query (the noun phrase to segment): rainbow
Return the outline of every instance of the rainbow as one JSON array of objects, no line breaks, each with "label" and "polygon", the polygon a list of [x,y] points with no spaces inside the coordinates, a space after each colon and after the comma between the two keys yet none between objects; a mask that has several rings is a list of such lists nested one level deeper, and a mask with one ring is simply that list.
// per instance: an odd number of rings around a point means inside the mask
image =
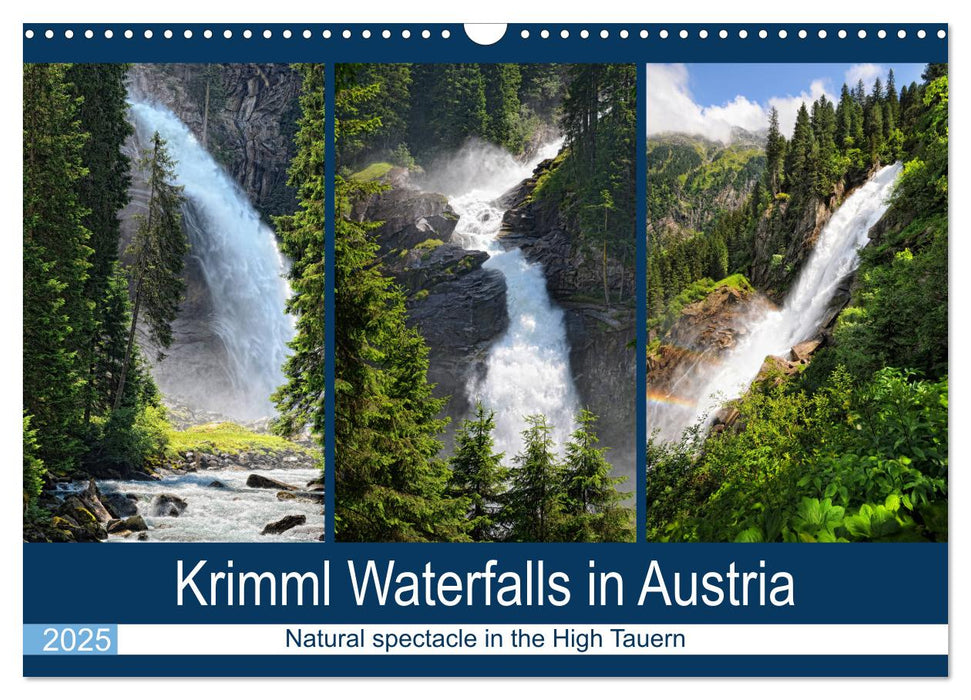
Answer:
[{"label": "rainbow", "polygon": [[648,390],[647,395],[649,403],[654,404],[673,405],[685,408],[695,408],[697,405],[697,401],[687,398],[677,396],[656,391]]}]

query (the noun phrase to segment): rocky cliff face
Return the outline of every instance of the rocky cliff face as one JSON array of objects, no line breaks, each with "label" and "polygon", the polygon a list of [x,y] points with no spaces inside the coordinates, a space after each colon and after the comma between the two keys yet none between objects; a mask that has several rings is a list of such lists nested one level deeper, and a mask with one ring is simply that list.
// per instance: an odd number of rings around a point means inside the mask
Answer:
[{"label": "rocky cliff face", "polygon": [[199,140],[245,191],[256,209],[269,221],[269,216],[293,212],[296,205],[294,192],[287,184],[287,170],[295,151],[293,142],[299,110],[297,99],[300,88],[300,77],[286,64],[162,64],[140,63],[132,66],[128,73],[129,91],[133,96],[158,102],[173,111],[192,131]]},{"label": "rocky cliff face", "polygon": [[406,291],[410,323],[419,329],[429,346],[429,380],[437,384],[436,395],[450,397],[444,413],[452,419],[445,440],[450,445],[455,429],[471,410],[465,390],[471,380],[483,375],[489,347],[505,330],[508,324],[505,279],[500,271],[483,269],[482,265],[489,256],[484,252],[467,250],[449,240],[459,219],[442,194],[422,192],[413,187],[404,169],[394,169],[384,177],[391,188],[354,205],[352,215],[359,220],[383,221],[375,233],[384,267]]}]

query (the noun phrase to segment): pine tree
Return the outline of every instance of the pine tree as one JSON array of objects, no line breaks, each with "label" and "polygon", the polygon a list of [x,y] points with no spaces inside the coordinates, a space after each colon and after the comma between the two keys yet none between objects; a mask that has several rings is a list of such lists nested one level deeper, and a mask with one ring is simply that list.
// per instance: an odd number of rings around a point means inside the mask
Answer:
[{"label": "pine tree", "polygon": [[786,181],[788,191],[793,194],[800,194],[809,191],[813,184],[813,151],[815,140],[811,126],[809,114],[804,102],[798,111],[792,139],[787,150],[786,165]]},{"label": "pine tree", "polygon": [[289,185],[297,191],[299,205],[295,214],[277,217],[275,221],[283,252],[292,260],[289,276],[291,293],[287,303],[287,310],[295,319],[296,333],[290,343],[291,353],[283,366],[287,382],[272,396],[280,413],[275,428],[283,434],[292,435],[308,426],[315,437],[321,439],[324,433],[324,292],[324,107],[323,64],[304,64],[295,67],[302,77],[300,100],[301,115],[295,140],[296,153],[289,169]]},{"label": "pine tree", "polygon": [[766,142],[766,168],[765,172],[766,186],[773,196],[779,192],[783,170],[786,144],[785,138],[780,132],[778,110],[773,106],[770,115],[769,127]]},{"label": "pine tree", "polygon": [[183,187],[174,184],[174,164],[167,152],[165,142],[157,132],[152,137],[150,150],[144,158],[143,166],[147,172],[148,208],[127,251],[131,259],[130,275],[134,286],[134,297],[127,346],[114,401],[114,410],[121,407],[125,392],[126,376],[130,370],[135,349],[135,335],[140,313],[143,309],[148,323],[149,335],[157,350],[157,359],[161,360],[173,340],[171,324],[176,318],[185,288],[182,274],[188,243],[182,224],[181,207],[184,200]]},{"label": "pine tree", "polygon": [[492,435],[495,426],[494,412],[485,408],[481,402],[477,402],[474,418],[465,421],[455,437],[456,447],[451,461],[450,492],[452,496],[467,502],[466,513],[471,540],[478,542],[494,541],[497,536],[497,511],[505,490],[504,485],[508,470],[502,466],[503,454],[493,452],[494,442]]},{"label": "pine tree", "polygon": [[526,134],[519,128],[520,112],[519,90],[521,82],[521,72],[518,64],[485,64],[481,69],[484,76],[485,102],[488,136],[491,141],[508,149],[514,154],[522,151]]},{"label": "pine tree", "polygon": [[[419,333],[406,325],[404,296],[377,263],[378,244],[369,236],[376,224],[354,221],[342,214],[336,220],[335,251],[335,456],[335,519],[338,539],[345,541],[442,541],[466,539],[462,501],[447,497],[448,464],[438,456],[443,444],[439,437],[447,421],[438,417],[445,401],[432,395],[433,386],[427,381],[428,349]],[[356,135],[373,128],[373,119],[358,110],[361,101],[370,94],[367,86],[358,86],[352,67],[338,65],[335,72],[336,123],[338,144],[345,134]],[[335,182],[336,211],[349,211],[351,202],[381,190],[381,183],[346,180],[338,175]]]},{"label": "pine tree", "polygon": [[124,82],[128,68],[127,64],[74,64],[65,72],[73,93],[79,100],[78,116],[80,128],[89,135],[82,150],[82,159],[89,173],[79,181],[79,200],[88,212],[82,221],[90,233],[91,263],[84,291],[85,296],[93,306],[90,322],[82,332],[80,357],[85,375],[84,420],[89,421],[93,411],[100,412],[109,408],[114,395],[109,385],[111,377],[97,371],[98,367],[104,368],[107,360],[102,353],[118,339],[108,335],[108,329],[117,329],[116,319],[108,317],[104,303],[117,270],[120,230],[119,212],[129,201],[129,159],[122,150],[125,140],[134,132],[127,118],[127,93]]},{"label": "pine tree", "polygon": [[524,449],[513,458],[516,467],[512,472],[511,483],[501,517],[509,526],[508,540],[520,542],[549,542],[559,540],[562,521],[562,475],[553,450],[552,427],[542,415],[526,416],[527,427],[522,433]]},{"label": "pine tree", "polygon": [[85,139],[77,119],[78,100],[70,94],[65,78],[66,67],[58,64],[25,64],[23,70],[23,276],[23,407],[36,433],[36,456],[53,474],[66,474],[75,468],[82,449],[80,439],[83,372],[79,352],[83,344],[81,330],[90,327],[91,307],[84,295],[91,251],[88,244],[90,236],[82,221],[87,214],[78,195],[81,180],[87,173],[80,161]]},{"label": "pine tree", "polygon": [[622,502],[631,496],[617,492],[616,486],[626,481],[627,477],[611,477],[611,466],[605,456],[606,449],[598,447],[599,441],[596,432],[597,416],[586,410],[581,410],[576,419],[578,425],[566,446],[566,455],[563,467],[564,527],[568,541],[591,542],[628,541],[632,539],[633,514],[630,509],[622,506]]}]

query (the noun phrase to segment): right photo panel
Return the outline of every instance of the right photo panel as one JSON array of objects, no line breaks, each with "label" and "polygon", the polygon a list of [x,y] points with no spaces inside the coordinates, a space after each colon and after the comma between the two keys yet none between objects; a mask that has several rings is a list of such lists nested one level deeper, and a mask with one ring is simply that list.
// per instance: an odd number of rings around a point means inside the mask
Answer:
[{"label": "right photo panel", "polygon": [[816,542],[947,541],[948,493],[948,64],[830,64],[652,64],[647,67],[647,383],[648,389],[647,540],[657,542]]}]

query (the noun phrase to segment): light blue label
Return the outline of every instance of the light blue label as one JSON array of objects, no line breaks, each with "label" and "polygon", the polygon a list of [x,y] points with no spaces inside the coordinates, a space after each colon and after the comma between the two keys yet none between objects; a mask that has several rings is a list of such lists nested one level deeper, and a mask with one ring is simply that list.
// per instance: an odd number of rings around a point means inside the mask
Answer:
[{"label": "light blue label", "polygon": [[23,629],[23,655],[117,655],[117,626],[98,624],[24,624]]}]

